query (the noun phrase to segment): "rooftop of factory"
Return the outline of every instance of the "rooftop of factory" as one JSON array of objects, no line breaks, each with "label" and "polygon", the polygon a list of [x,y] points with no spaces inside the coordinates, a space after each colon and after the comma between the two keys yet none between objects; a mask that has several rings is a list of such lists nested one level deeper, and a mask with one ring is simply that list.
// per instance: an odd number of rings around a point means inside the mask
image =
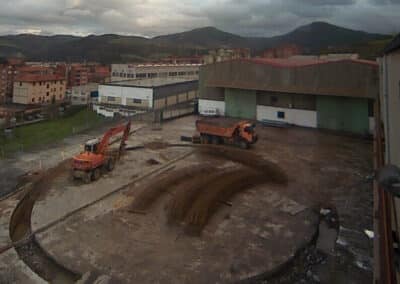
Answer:
[{"label": "rooftop of factory", "polygon": [[117,86],[130,87],[134,87],[153,88],[162,86],[179,84],[183,83],[199,81],[187,78],[164,77],[158,77],[160,78],[154,78],[138,79],[121,81],[104,84],[104,85]]}]

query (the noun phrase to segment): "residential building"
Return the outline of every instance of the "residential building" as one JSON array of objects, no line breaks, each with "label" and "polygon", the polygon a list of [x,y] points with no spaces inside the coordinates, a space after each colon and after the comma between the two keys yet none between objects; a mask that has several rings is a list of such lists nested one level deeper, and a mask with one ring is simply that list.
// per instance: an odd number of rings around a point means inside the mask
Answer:
[{"label": "residential building", "polygon": [[99,103],[95,108],[97,112],[108,116],[112,116],[116,113],[129,113],[129,111],[133,114],[142,111],[155,111],[164,112],[166,118],[166,111],[174,109],[181,114],[194,111],[194,107],[193,103],[198,96],[198,81],[189,79],[179,78],[149,78],[147,79],[139,79],[127,81],[115,82],[99,85]]},{"label": "residential building", "polygon": [[289,59],[296,60],[322,60],[331,61],[349,59],[355,59],[353,60],[359,59],[359,54],[355,53],[331,53],[333,54],[313,55],[294,55],[289,57]]},{"label": "residential building", "polygon": [[131,80],[135,79],[158,78],[178,77],[179,78],[198,79],[198,75],[200,64],[112,64],[111,71],[111,82]]},{"label": "residential building", "polygon": [[59,102],[64,100],[66,88],[66,82],[64,77],[54,74],[20,74],[15,78],[14,83],[13,98],[12,102],[19,104],[47,104]]},{"label": "residential building", "polygon": [[13,87],[14,78],[17,74],[17,68],[23,64],[22,60],[18,58],[9,58],[7,59],[2,59],[0,63],[0,103],[8,103],[12,101]]},{"label": "residential building", "polygon": [[88,71],[88,82],[91,83],[109,83],[110,81],[111,72],[110,70],[110,66],[101,65],[97,64],[88,64],[87,66],[89,70]]},{"label": "residential building", "polygon": [[273,123],[283,123],[308,127],[321,128],[344,131],[361,134],[366,134],[372,132],[374,127],[373,112],[373,104],[378,95],[378,66],[376,62],[361,60],[345,60],[333,61],[311,60],[269,59],[240,59],[201,66],[200,70],[199,91],[199,110],[200,114],[215,113],[228,116],[244,118]]},{"label": "residential building", "polygon": [[171,57],[167,57],[160,60],[164,64],[204,64],[204,58],[201,56],[182,57],[170,56]]},{"label": "residential building", "polygon": [[74,63],[75,64],[68,65],[67,68],[67,78],[68,82],[67,87],[70,88],[76,86],[84,85],[88,83],[89,72],[89,68],[85,65],[84,64]]},{"label": "residential building", "polygon": [[92,103],[96,103],[98,99],[98,88],[99,84],[97,83],[87,83],[89,84],[78,86],[76,86],[72,87],[70,100],[72,105],[86,105]]},{"label": "residential building", "polygon": [[204,64],[212,64],[217,62],[221,62],[236,59],[246,59],[250,58],[250,49],[246,48],[241,48],[229,49],[219,48],[221,49],[213,50],[209,51],[209,54],[204,56]]},{"label": "residential building", "polygon": [[302,53],[302,48],[297,45],[293,44],[287,44],[273,48],[270,48],[264,51],[262,57],[265,58],[288,58],[292,56],[298,55]]}]

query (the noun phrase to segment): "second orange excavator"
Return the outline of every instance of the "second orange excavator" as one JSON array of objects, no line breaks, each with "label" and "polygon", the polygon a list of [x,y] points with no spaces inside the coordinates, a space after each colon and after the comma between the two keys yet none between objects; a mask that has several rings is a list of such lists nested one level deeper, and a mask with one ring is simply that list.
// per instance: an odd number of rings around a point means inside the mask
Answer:
[{"label": "second orange excavator", "polygon": [[[84,148],[83,152],[73,157],[72,166],[72,173],[74,178],[81,179],[87,183],[96,180],[101,176],[102,172],[112,171],[114,168],[116,160],[118,159],[125,147],[125,143],[129,135],[131,123],[129,121],[126,125],[122,125],[109,129],[104,135],[102,139],[93,139],[86,142]],[[118,150],[109,150],[110,138],[120,133],[123,133]]]}]

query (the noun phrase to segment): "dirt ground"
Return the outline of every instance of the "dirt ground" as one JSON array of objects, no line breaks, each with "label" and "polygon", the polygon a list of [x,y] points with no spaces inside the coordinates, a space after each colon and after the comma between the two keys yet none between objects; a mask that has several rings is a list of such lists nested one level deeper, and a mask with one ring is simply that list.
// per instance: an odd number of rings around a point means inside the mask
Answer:
[{"label": "dirt ground", "polygon": [[[166,143],[180,143],[179,136],[193,134],[195,117],[186,117],[165,123],[161,130],[143,129],[129,139],[128,146],[146,145],[150,147],[127,152],[113,173],[88,186],[72,182],[67,174],[61,175],[46,194],[35,204],[32,217],[32,227],[39,228],[60,218],[70,211],[100,198],[102,200],[80,211],[36,236],[38,243],[48,255],[67,268],[82,275],[89,271],[99,271],[123,282],[203,283],[232,282],[248,279],[252,282],[267,283],[361,283],[372,280],[371,265],[371,243],[363,234],[364,229],[372,230],[372,185],[366,181],[372,170],[372,146],[370,141],[315,130],[298,128],[274,128],[258,126],[259,141],[248,151],[218,147],[214,149],[169,148]],[[124,188],[113,195],[108,194],[120,187]],[[319,214],[320,208],[330,208],[323,214]],[[314,239],[319,228],[320,239]]]}]

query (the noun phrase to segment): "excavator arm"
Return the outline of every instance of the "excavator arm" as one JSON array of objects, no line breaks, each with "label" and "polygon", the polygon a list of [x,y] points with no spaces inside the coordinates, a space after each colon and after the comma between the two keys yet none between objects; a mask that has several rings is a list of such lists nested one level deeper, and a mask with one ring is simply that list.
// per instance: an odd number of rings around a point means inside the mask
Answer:
[{"label": "excavator arm", "polygon": [[129,135],[130,129],[130,124],[131,126],[130,120],[126,125],[122,125],[109,129],[104,135],[98,146],[96,154],[103,154],[107,151],[109,144],[111,136],[112,137],[122,132],[123,132],[123,135],[121,139],[120,150],[121,153],[121,149],[122,150]]}]

